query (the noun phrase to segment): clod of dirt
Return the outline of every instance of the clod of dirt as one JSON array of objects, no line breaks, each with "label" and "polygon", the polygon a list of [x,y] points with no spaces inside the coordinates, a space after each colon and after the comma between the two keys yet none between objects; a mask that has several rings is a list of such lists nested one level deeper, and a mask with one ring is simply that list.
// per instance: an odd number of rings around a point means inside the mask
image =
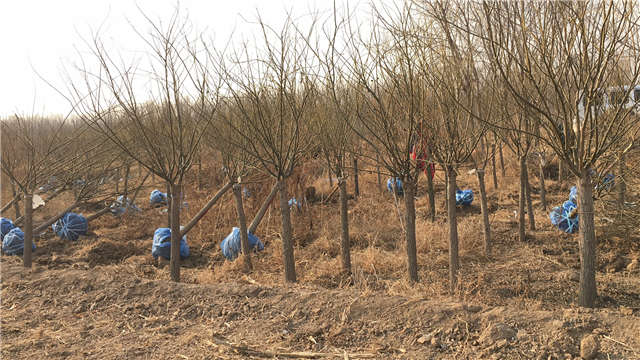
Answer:
[{"label": "clod of dirt", "polygon": [[555,274],[554,277],[556,280],[561,281],[568,280],[576,282],[580,281],[579,280],[579,274],[577,271],[573,270],[564,270],[566,271],[561,271]]},{"label": "clod of dirt", "polygon": [[432,336],[430,335],[424,335],[417,339],[417,342],[420,344],[430,343],[432,338]]},{"label": "clod of dirt", "polygon": [[135,255],[140,251],[130,242],[118,242],[108,239],[103,239],[90,243],[89,245],[79,250],[78,254],[80,258],[86,259],[90,266],[113,264],[119,263],[130,256]]},{"label": "clod of dirt", "polygon": [[626,262],[624,258],[619,256],[618,255],[607,267],[607,272],[612,273],[618,272],[625,268]]},{"label": "clod of dirt", "polygon": [[478,305],[473,305],[474,304],[470,305],[465,305],[463,306],[465,310],[472,313],[476,313],[482,310],[482,306]]},{"label": "clod of dirt", "polygon": [[503,323],[497,323],[492,325],[491,325],[483,331],[479,338],[479,342],[488,345],[493,344],[501,340],[509,340],[515,337],[517,333],[514,329]]},{"label": "clod of dirt", "polygon": [[597,336],[592,334],[586,336],[581,340],[580,349],[580,354],[581,358],[586,360],[590,360],[595,358],[598,352],[599,348],[599,342]]}]

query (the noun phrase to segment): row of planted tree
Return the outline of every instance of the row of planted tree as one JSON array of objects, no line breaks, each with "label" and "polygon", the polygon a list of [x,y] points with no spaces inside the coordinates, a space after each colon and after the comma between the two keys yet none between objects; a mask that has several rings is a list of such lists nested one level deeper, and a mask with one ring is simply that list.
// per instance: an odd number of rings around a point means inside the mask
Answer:
[{"label": "row of planted tree", "polygon": [[[291,16],[277,28],[257,18],[260,37],[221,48],[213,47],[204,34],[194,34],[178,12],[167,24],[149,22],[150,33],[139,32],[148,46],[145,56],[128,65],[96,35],[87,42],[91,54],[82,59],[80,70],[69,75],[67,89],[58,89],[74,108],[69,117],[55,122],[22,117],[3,121],[2,168],[27,199],[52,174],[67,174],[69,179],[102,177],[99,173],[133,164],[164,180],[173,199],[179,199],[184,179],[202,153],[218,153],[227,183],[181,232],[180,201],[170,205],[172,279],[179,281],[179,240],[226,191],[233,188],[247,267],[251,267],[240,183],[252,172],[264,172],[275,179],[281,213],[285,281],[296,281],[287,180],[308,158],[322,156],[339,185],[343,271],[351,272],[347,200],[347,169],[357,167],[357,160],[379,167],[386,175],[402,179],[405,195],[405,231],[409,280],[418,282],[415,203],[418,174],[431,162],[446,170],[447,186],[451,291],[456,290],[459,265],[455,196],[457,171],[470,164],[477,170],[483,217],[486,255],[492,252],[484,173],[503,143],[519,158],[520,180],[519,239],[525,241],[525,207],[528,190],[527,158],[535,151],[544,162],[556,155],[561,174],[575,177],[579,193],[581,272],[578,304],[592,307],[596,299],[593,170],[602,175],[618,163],[621,179],[625,156],[638,149],[635,95],[640,69],[639,13],[636,2],[531,2],[408,1],[385,7],[372,6],[370,19],[354,19],[349,9],[335,9],[328,17],[317,16],[303,26]],[[100,197],[100,182],[88,182],[76,192],[76,203]],[[435,214],[433,183],[427,175],[431,215]],[[536,228],[530,215],[530,228]]]}]

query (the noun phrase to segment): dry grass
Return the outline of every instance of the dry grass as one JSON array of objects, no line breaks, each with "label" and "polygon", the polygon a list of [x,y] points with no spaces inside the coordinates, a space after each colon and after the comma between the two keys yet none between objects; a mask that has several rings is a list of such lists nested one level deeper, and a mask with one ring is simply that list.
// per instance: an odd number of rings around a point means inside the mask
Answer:
[{"label": "dry grass", "polygon": [[[360,177],[362,193],[358,200],[349,200],[349,211],[353,276],[349,278],[340,272],[340,221],[337,203],[315,204],[291,215],[294,227],[296,267],[299,283],[324,288],[354,288],[365,293],[381,291],[394,295],[417,296],[446,296],[448,292],[448,227],[446,221],[443,174],[440,170],[436,176],[437,215],[435,223],[430,222],[425,180],[421,177],[416,201],[417,221],[417,244],[420,284],[410,284],[406,279],[406,250],[402,225],[403,201],[378,190],[376,174],[363,172]],[[572,304],[576,285],[570,281],[554,281],[550,288],[543,274],[573,270],[578,261],[574,237],[556,232],[548,222],[547,213],[540,209],[537,196],[537,180],[532,179],[537,232],[529,234],[531,243],[517,244],[516,218],[513,213],[517,208],[517,170],[513,162],[507,161],[506,176],[500,178],[500,189],[493,189],[491,177],[487,177],[494,249],[491,260],[483,255],[482,223],[477,198],[472,206],[459,212],[458,229],[460,241],[461,281],[456,297],[496,304],[516,302],[549,306]],[[148,183],[137,201],[144,211],[140,214],[118,218],[107,215],[90,224],[94,235],[75,244],[67,244],[54,239],[39,240],[38,264],[58,268],[79,262],[91,267],[125,263],[132,267],[140,276],[153,279],[169,279],[166,269],[158,267],[150,256],[151,238],[156,227],[166,226],[166,213],[148,206],[147,194],[154,188],[164,189],[163,183]],[[192,256],[183,263],[183,282],[203,284],[223,283],[245,278],[266,285],[278,286],[283,283],[279,209],[273,203],[256,233],[266,246],[264,252],[252,254],[254,270],[251,274],[244,274],[241,261],[228,262],[222,256],[218,245],[236,223],[234,206],[230,194],[226,194],[188,235]],[[185,200],[190,204],[181,216],[184,223],[200,209],[225,179],[214,177],[215,169],[206,163],[203,172],[203,188],[199,191],[195,174],[185,184]],[[250,219],[272,186],[272,181],[264,176],[255,176],[248,180],[252,196],[244,202]],[[328,195],[332,190],[325,172],[307,168],[304,178],[315,187],[319,196]],[[547,180],[549,205],[555,205],[563,202],[567,192],[552,180]],[[477,178],[461,170],[458,187],[477,189]],[[62,196],[38,215],[44,217],[62,209],[68,199]],[[620,256],[637,256],[637,245],[628,244],[628,250]],[[615,238],[607,228],[599,227],[599,235],[607,239]],[[603,252],[607,255],[618,242],[609,242]],[[543,253],[541,249],[551,251],[556,257]],[[627,233],[626,240],[639,236]],[[296,189],[292,186],[290,192],[294,197]],[[3,186],[3,195],[9,191]]]}]

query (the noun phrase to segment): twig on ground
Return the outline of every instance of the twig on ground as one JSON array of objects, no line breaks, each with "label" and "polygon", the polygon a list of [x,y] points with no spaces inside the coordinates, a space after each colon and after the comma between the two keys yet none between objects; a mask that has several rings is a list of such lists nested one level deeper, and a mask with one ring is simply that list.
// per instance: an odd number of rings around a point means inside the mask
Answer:
[{"label": "twig on ground", "polygon": [[312,359],[332,357],[340,357],[354,359],[365,359],[374,358],[376,354],[364,353],[331,353],[311,352],[307,351],[301,352],[283,352],[261,351],[242,345],[236,345],[219,336],[213,336],[213,343],[217,345],[222,345],[230,348],[244,355],[268,358],[297,358]]},{"label": "twig on ground", "polygon": [[631,351],[635,354],[639,354],[640,352],[640,351],[637,350],[626,344],[622,342],[605,335],[603,335],[604,338],[620,345],[626,348]]}]

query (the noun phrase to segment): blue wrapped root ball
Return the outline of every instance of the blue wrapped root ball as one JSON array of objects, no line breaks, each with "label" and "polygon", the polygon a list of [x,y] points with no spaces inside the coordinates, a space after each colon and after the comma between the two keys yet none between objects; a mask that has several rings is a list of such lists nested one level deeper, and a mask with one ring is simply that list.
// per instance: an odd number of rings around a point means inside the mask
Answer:
[{"label": "blue wrapped root ball", "polygon": [[[233,260],[242,252],[241,239],[240,229],[234,226],[231,233],[222,241],[220,245],[223,255],[229,260]],[[248,235],[249,245],[250,249],[255,249],[259,251],[264,250],[264,246],[257,236],[249,232]]]},{"label": "blue wrapped root ball", "polygon": [[569,201],[575,204],[579,203],[578,202],[577,200],[578,198],[578,190],[576,186],[572,186],[570,190],[569,199]]},{"label": "blue wrapped root ball", "polygon": [[127,210],[140,211],[142,210],[138,207],[128,198],[125,200],[123,195],[119,195],[116,200],[110,207],[111,213],[117,216],[121,215],[127,212]]},{"label": "blue wrapped root ball", "polygon": [[[2,253],[9,255],[22,255],[24,250],[24,235],[23,231],[19,228],[15,227],[4,236],[2,243]],[[36,249],[35,243],[32,241],[32,250]]]},{"label": "blue wrapped root ball", "polygon": [[88,228],[88,222],[84,216],[75,213],[69,212],[52,225],[53,231],[62,239],[67,239],[73,241],[77,241],[80,235],[86,235]]},{"label": "blue wrapped root ball", "polygon": [[300,210],[301,208],[301,204],[298,202],[296,198],[291,198],[288,202],[288,204],[291,209],[295,209]]},{"label": "blue wrapped root ball", "polygon": [[7,234],[16,227],[10,219],[2,217],[1,219],[0,217],[0,239],[3,239],[6,234]]},{"label": "blue wrapped root ball", "polygon": [[[395,182],[396,194],[399,195],[403,195],[404,193],[402,180],[399,178],[395,178]],[[394,191],[393,186],[394,188],[394,179],[390,177],[387,181],[387,188],[389,192],[393,192]]]},{"label": "blue wrapped root ball", "polygon": [[569,200],[564,202],[562,206],[558,206],[553,208],[549,215],[550,220],[553,225],[560,230],[566,233],[571,234],[576,233],[579,228],[579,217],[576,211],[577,207],[575,203]]},{"label": "blue wrapped root ball", "polygon": [[605,191],[611,191],[611,190],[615,185],[615,175],[609,173],[609,174],[605,175],[599,183],[595,186],[595,190],[598,191],[602,190]]},{"label": "blue wrapped root ball", "polygon": [[151,192],[150,197],[150,204],[153,205],[165,205],[168,203],[167,200],[167,194],[160,191],[156,189],[155,189]]},{"label": "blue wrapped root ball", "polygon": [[[171,229],[167,228],[158,228],[154,233],[153,241],[152,246],[152,256],[157,259],[158,257],[162,257],[169,260],[171,255]],[[185,234],[180,241],[180,255],[181,259],[189,257],[190,253],[189,247],[187,243],[187,238]]]},{"label": "blue wrapped root ball", "polygon": [[468,189],[466,190],[457,190],[456,193],[456,205],[463,206],[467,206],[471,205],[472,202],[474,197],[473,192],[472,190]]}]

